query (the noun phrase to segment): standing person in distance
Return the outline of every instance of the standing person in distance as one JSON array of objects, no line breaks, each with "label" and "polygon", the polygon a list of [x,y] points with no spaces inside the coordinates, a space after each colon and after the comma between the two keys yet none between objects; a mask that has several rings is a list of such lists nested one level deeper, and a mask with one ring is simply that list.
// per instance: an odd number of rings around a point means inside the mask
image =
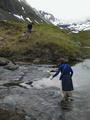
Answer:
[{"label": "standing person in distance", "polygon": [[33,23],[31,22],[29,22],[27,26],[26,39],[30,39],[32,31],[32,29],[33,25],[32,27]]},{"label": "standing person in distance", "polygon": [[32,31],[32,24],[34,23],[30,22],[32,23],[28,23],[27,28],[27,32],[31,33]]}]

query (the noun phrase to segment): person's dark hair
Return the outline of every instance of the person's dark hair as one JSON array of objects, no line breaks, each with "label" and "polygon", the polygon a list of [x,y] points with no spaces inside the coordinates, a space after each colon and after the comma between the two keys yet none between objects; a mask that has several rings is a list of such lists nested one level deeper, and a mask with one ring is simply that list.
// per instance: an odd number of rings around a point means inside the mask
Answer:
[{"label": "person's dark hair", "polygon": [[69,62],[68,61],[68,60],[64,58],[60,58],[60,62],[61,64]]}]

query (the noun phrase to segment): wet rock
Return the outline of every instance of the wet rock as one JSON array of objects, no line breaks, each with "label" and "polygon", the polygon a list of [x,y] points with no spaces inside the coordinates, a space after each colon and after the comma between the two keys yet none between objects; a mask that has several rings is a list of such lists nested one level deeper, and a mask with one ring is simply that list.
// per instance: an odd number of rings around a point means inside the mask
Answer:
[{"label": "wet rock", "polygon": [[33,63],[36,64],[40,63],[40,59],[38,58],[37,58],[33,60]]},{"label": "wet rock", "polygon": [[20,114],[17,114],[16,112],[8,110],[0,109],[0,120],[25,120],[24,115]]},{"label": "wet rock", "polygon": [[4,66],[8,64],[9,62],[9,60],[5,58],[1,57],[0,58],[0,66]]},{"label": "wet rock", "polygon": [[56,70],[52,70],[49,72],[56,72]]},{"label": "wet rock", "polygon": [[3,86],[8,87],[15,86],[19,86],[20,83],[18,82],[10,82],[12,83],[7,83],[3,84]]},{"label": "wet rock", "polygon": [[11,71],[18,69],[19,67],[19,66],[14,64],[11,62],[9,62],[4,68],[9,70],[13,70]]},{"label": "wet rock", "polygon": [[28,120],[38,120],[31,115],[29,116],[25,116],[25,119]]},{"label": "wet rock", "polygon": [[32,84],[34,83],[31,81],[29,82],[26,83],[26,84],[31,86],[32,87],[34,86]]}]

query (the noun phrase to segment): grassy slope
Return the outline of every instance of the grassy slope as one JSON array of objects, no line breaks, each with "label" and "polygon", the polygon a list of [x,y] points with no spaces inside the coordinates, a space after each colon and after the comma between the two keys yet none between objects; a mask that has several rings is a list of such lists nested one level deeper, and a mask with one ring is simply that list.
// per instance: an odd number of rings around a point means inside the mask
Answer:
[{"label": "grassy slope", "polygon": [[90,30],[88,31],[82,31],[77,34],[72,34],[72,40],[73,40],[78,44],[81,46],[81,50],[84,57],[88,57],[89,56],[90,58],[90,48],[84,48],[86,47],[90,47]]},{"label": "grassy slope", "polygon": [[[55,60],[60,58],[58,57],[65,56],[70,58],[68,59],[79,57],[77,56],[81,54],[80,51],[80,47],[77,43],[77,41],[78,37],[81,43],[86,45],[86,41],[84,44],[83,41],[81,38],[82,37],[84,38],[81,34],[76,36],[72,35],[74,36],[68,34],[68,31],[64,30],[60,30],[60,29],[52,25],[44,24],[39,24],[41,25],[34,24],[33,27],[33,31],[31,35],[30,39],[26,39],[26,38],[22,36],[23,33],[26,29],[26,24],[24,23],[8,22],[4,22],[0,21],[0,38],[1,36],[0,45],[1,43],[0,50],[0,56],[8,57],[13,58],[19,60],[19,59],[24,60],[22,59],[29,60],[33,60],[37,58],[38,58],[43,62],[51,61],[55,61]],[[89,43],[90,42],[88,38],[88,40],[86,39]]]}]

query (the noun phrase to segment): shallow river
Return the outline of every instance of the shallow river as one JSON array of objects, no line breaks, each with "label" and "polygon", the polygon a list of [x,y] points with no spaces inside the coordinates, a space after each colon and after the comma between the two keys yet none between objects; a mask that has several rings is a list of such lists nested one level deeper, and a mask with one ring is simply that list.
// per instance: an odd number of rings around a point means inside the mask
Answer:
[{"label": "shallow river", "polygon": [[[82,90],[89,88],[90,84],[90,60],[88,59],[83,62],[79,63],[72,67],[72,68],[74,72],[73,79],[72,77],[73,81],[75,90],[80,89],[84,89]],[[52,80],[50,80],[51,76],[55,73],[49,73],[52,75],[48,78],[44,78],[34,83],[34,86],[39,88],[46,87],[54,86],[60,88],[61,86],[60,87],[59,75],[55,78]]]},{"label": "shallow river", "polygon": [[90,120],[90,60],[88,59],[83,62],[79,63],[72,67],[74,72],[73,79],[74,89],[72,99],[73,97],[73,101],[71,101],[61,104],[62,97],[61,84],[59,80],[59,75],[55,78],[52,80],[50,80],[51,76],[55,73],[50,73],[50,70],[53,70],[52,66],[44,65],[20,65],[19,69],[14,71],[5,70],[3,67],[0,67],[0,115],[1,119],[0,120],[79,120]]}]

